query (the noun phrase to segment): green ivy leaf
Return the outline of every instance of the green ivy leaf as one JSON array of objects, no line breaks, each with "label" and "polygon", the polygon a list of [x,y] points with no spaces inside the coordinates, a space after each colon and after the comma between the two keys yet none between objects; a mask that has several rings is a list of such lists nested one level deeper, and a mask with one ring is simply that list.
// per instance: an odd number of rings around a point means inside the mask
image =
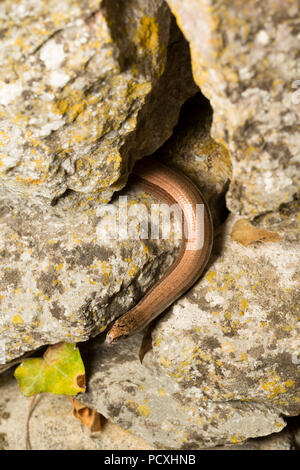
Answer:
[{"label": "green ivy leaf", "polygon": [[62,395],[75,395],[81,392],[85,392],[85,368],[79,350],[75,344],[65,343],[60,343],[49,347],[42,358],[34,358],[25,360],[15,371],[14,375],[18,381],[20,389],[23,395],[30,396],[45,392]]}]

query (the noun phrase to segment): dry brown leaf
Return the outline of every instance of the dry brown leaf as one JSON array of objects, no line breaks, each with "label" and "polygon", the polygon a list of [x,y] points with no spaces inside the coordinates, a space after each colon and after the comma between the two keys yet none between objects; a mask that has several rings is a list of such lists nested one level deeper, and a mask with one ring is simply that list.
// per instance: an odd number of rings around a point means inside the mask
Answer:
[{"label": "dry brown leaf", "polygon": [[275,232],[271,232],[261,228],[256,227],[250,224],[249,220],[242,219],[237,221],[234,225],[232,229],[231,235],[231,239],[245,246],[247,246],[252,243],[260,241],[263,242],[276,242],[282,238]]},{"label": "dry brown leaf", "polygon": [[93,432],[97,432],[102,430],[104,418],[102,415],[95,410],[91,409],[86,406],[82,404],[72,397],[70,397],[71,402],[73,407],[73,415],[78,419]]}]

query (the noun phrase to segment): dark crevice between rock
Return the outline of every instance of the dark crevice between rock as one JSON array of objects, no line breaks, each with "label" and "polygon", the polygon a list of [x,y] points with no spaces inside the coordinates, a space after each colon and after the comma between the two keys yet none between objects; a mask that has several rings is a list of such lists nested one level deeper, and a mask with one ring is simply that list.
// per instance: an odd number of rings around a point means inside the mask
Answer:
[{"label": "dark crevice between rock", "polygon": [[296,416],[283,416],[283,417],[287,424],[286,429],[290,432],[293,437],[293,442],[295,449],[296,450],[300,450],[300,431],[299,433],[300,425],[300,415]]},{"label": "dark crevice between rock", "polygon": [[299,213],[300,209],[300,192],[295,193],[293,200],[287,203],[283,203],[279,206],[277,210],[266,211],[256,216],[252,221],[253,225],[257,226],[264,225],[265,219],[267,218],[272,220],[275,225],[279,223],[283,220],[287,220],[290,224],[294,219],[296,219]]},{"label": "dark crevice between rock", "polygon": [[[189,177],[193,180],[202,192],[210,206],[212,213],[215,227],[224,223],[230,213],[226,204],[226,194],[230,185],[231,169],[230,159],[228,153],[228,168],[221,170],[225,173],[221,175],[223,179],[221,189],[216,189],[212,186],[218,184],[210,179],[214,171],[213,167],[218,163],[218,151],[221,160],[222,156],[222,151],[227,152],[224,147],[213,140],[211,136],[211,128],[213,120],[213,110],[209,101],[199,90],[195,95],[190,98],[182,105],[178,121],[173,130],[172,136],[152,155],[166,164],[184,172]],[[192,158],[197,156],[198,149],[200,152],[199,159],[205,159],[205,163],[206,167],[205,171],[192,173],[189,169],[189,160],[192,165]],[[194,140],[195,153],[192,148],[184,145],[190,139]],[[197,145],[199,141],[199,149]]]}]

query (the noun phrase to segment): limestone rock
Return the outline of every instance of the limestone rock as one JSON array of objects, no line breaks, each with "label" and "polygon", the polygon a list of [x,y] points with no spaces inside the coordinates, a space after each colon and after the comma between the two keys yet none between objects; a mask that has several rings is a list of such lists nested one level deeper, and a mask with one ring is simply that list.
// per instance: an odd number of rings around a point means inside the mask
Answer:
[{"label": "limestone rock", "polygon": [[261,213],[276,210],[281,203],[286,203],[292,200],[299,187],[300,108],[299,91],[300,85],[299,76],[299,2],[284,0],[269,2],[236,0],[229,2],[222,0],[167,0],[170,7],[187,39],[190,43],[194,77],[201,90],[210,101],[214,111],[212,135],[216,140],[227,145],[232,157],[233,177],[227,199],[229,209],[236,214],[245,215],[252,218]]},{"label": "limestone rock", "polygon": [[99,1],[91,0],[80,2],[51,0],[47,1],[5,0],[0,5],[0,116],[1,151],[0,156],[0,182],[14,191],[35,201],[53,202],[68,190],[98,194],[101,202],[107,202],[115,190],[123,187],[134,161],[154,151],[169,137],[176,122],[181,104],[196,90],[190,69],[188,46],[173,24],[170,32],[170,12],[164,0]]},{"label": "limestone rock", "polygon": [[[73,417],[72,408],[69,397],[46,394],[42,394],[37,399],[30,421],[30,441],[33,450],[119,450],[131,450],[150,449],[146,442],[110,422],[106,422],[101,433],[95,433],[91,435],[89,430]],[[0,376],[0,388],[1,392],[0,405],[0,450],[25,450],[25,433],[28,411],[31,399],[25,398],[20,392],[16,381],[10,372]]]},{"label": "limestone rock", "polygon": [[144,203],[146,207],[158,201],[132,185],[123,194],[127,199],[129,209],[128,220],[129,239],[118,224],[113,233],[113,222],[119,220],[119,198],[108,206],[117,212],[98,212],[101,207],[97,198],[85,198],[74,192],[63,198],[54,206],[46,207],[0,193],[0,225],[1,229],[0,248],[1,261],[0,270],[0,365],[42,345],[56,343],[60,341],[84,341],[104,330],[111,321],[129,309],[163,273],[175,259],[180,240],[166,239],[142,241],[134,238],[139,222],[139,207],[135,203]]},{"label": "limestone rock", "polygon": [[[144,440],[123,429],[117,425],[109,421],[104,422],[104,426],[101,432],[90,434],[89,430],[83,426],[72,416],[70,402],[68,397],[57,396],[49,394],[42,394],[37,400],[30,421],[30,439],[33,450],[72,450],[157,450]],[[17,382],[10,372],[0,376],[0,450],[25,450],[25,430],[28,410],[31,399],[22,396],[18,388]],[[300,431],[299,423],[290,430],[289,425],[281,432],[264,438],[252,439],[244,445],[237,445],[229,447],[230,450],[250,449],[261,450],[293,450],[296,446],[294,433]]]},{"label": "limestone rock", "polygon": [[223,222],[227,215],[227,211],[225,207],[225,194],[228,188],[232,173],[230,154],[223,145],[219,144],[211,137],[210,133],[213,113],[210,104],[200,92],[197,95],[189,99],[183,106],[180,115],[180,119],[175,127],[172,137],[155,153],[159,158],[168,165],[174,167],[194,181],[202,192],[209,205],[216,226]]},{"label": "limestone rock", "polygon": [[[298,4],[286,0],[268,5],[258,0],[225,2],[221,0],[167,0],[191,46],[194,78],[213,107],[212,139],[209,134],[211,111],[195,98],[186,122],[180,121],[173,136],[159,151],[157,156],[188,174],[199,185],[212,206],[216,226],[224,219],[222,199],[233,174],[227,201],[232,212],[253,218],[253,224],[279,233],[281,239],[273,243],[255,243],[245,247],[229,238],[236,214],[218,229],[214,249],[207,271],[195,287],[166,312],[153,333],[153,347],[141,365],[138,356],[141,333],[104,351],[101,337],[92,341],[87,356],[89,391],[79,399],[144,440],[152,448],[196,449],[239,444],[249,439],[280,432],[286,425],[283,416],[294,416],[300,412],[299,381],[299,326],[297,322],[297,287],[299,283],[299,207],[295,195],[298,185],[296,173],[300,139],[298,123],[300,111],[293,80],[297,72],[299,24]],[[177,121],[181,104],[196,92],[190,69],[188,46],[172,19],[164,0],[71,1],[3,0],[0,4],[0,230],[0,365],[42,346],[63,341],[82,342],[103,332],[111,321],[131,308],[174,261],[180,244],[171,237],[166,240],[111,239],[119,213],[103,214],[103,204],[125,185],[134,161],[157,150],[169,137]],[[135,202],[149,204],[158,201],[130,186],[123,192],[132,208]],[[70,442],[69,447],[93,448],[91,441]],[[136,233],[140,219],[138,208],[130,216]],[[0,432],[0,447],[10,446]],[[117,197],[109,205],[109,209],[118,210]]]},{"label": "limestone rock", "polygon": [[289,422],[288,425],[281,432],[270,434],[272,435],[260,438],[250,439],[244,444],[239,444],[228,447],[221,447],[217,449],[222,450],[300,450],[296,443],[293,431],[289,426]]},{"label": "limestone rock", "polygon": [[299,324],[297,316],[297,288],[299,284],[299,250],[295,238],[299,237],[299,221],[291,208],[289,230],[285,228],[285,216],[279,213],[275,216],[276,222],[272,227],[269,219],[269,228],[277,231],[283,239],[275,243],[255,243],[246,247],[231,240],[230,235],[235,218],[229,218],[223,234],[217,237],[211,263],[203,279],[165,314],[153,334],[153,350],[144,357],[143,365],[139,363],[138,352],[142,335],[135,336],[104,351],[98,343],[91,349],[90,376],[87,393],[79,399],[119,424],[159,448],[188,449],[240,443],[247,439],[277,433],[286,426],[282,416],[294,416],[300,413],[299,379],[299,355],[300,345]]}]

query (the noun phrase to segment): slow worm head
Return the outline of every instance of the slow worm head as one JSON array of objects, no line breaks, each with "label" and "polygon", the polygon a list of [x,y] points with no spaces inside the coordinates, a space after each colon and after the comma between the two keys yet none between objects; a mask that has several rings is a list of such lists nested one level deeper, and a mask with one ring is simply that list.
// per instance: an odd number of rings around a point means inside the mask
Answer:
[{"label": "slow worm head", "polygon": [[[161,200],[170,204],[177,203],[181,210],[186,221],[187,230],[182,238],[180,253],[173,264],[162,277],[133,308],[116,320],[106,336],[105,344],[108,345],[128,336],[137,331],[142,329],[166,309],[195,283],[202,273],[210,256],[213,239],[213,227],[211,215],[207,204],[199,190],[187,177],[174,170],[167,167],[157,161],[150,158],[146,158],[136,164],[133,170],[139,186]],[[199,226],[198,208],[202,210],[201,226]]]}]

